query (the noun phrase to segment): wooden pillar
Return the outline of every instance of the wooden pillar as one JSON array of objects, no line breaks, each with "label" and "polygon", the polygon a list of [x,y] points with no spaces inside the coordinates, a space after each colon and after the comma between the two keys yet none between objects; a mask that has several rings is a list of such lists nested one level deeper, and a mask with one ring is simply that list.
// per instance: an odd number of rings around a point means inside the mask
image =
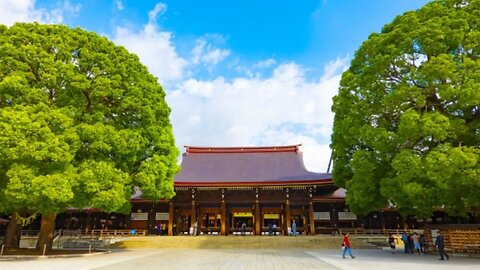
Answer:
[{"label": "wooden pillar", "polygon": [[227,217],[225,201],[225,196],[224,189],[222,189],[221,192],[221,230],[220,234],[224,236],[228,235],[227,232],[226,223]]},{"label": "wooden pillar", "polygon": [[379,212],[381,225],[382,230],[385,235],[387,234],[386,229],[385,217],[385,213],[382,211]]},{"label": "wooden pillar", "polygon": [[258,189],[256,189],[256,199],[254,207],[255,215],[255,227],[254,234],[258,236],[259,235],[261,235],[262,223],[260,216],[260,211],[259,198]]},{"label": "wooden pillar", "polygon": [[285,212],[286,214],[285,219],[285,223],[286,225],[284,229],[284,235],[288,235],[288,227],[291,227],[291,217],[290,204],[288,199],[285,206]]},{"label": "wooden pillar", "polygon": [[289,197],[289,190],[287,187],[286,191],[286,195],[285,212],[285,222],[284,231],[284,235],[288,235],[288,227],[292,226],[291,225],[291,215]]},{"label": "wooden pillar", "polygon": [[229,229],[235,226],[234,218],[233,214],[229,214],[230,219],[230,223],[229,223],[230,225],[228,229],[229,230],[231,230]]},{"label": "wooden pillar", "polygon": [[308,191],[309,197],[309,207],[308,211],[309,221],[309,227],[310,235],[314,235],[316,234],[315,227],[315,223],[313,199],[313,189],[311,186]]},{"label": "wooden pillar", "polygon": [[199,204],[200,203],[196,203],[196,214],[197,228],[197,235],[200,235],[203,227],[203,213],[201,208]]},{"label": "wooden pillar", "polygon": [[[147,230],[148,228],[148,234],[154,234],[156,233],[154,227],[155,229],[156,223],[156,214],[154,206],[154,203],[150,203],[150,208],[148,214],[148,225]],[[106,228],[107,230],[108,224],[107,226],[108,222],[107,220]]]},{"label": "wooden pillar", "polygon": [[[334,229],[334,230],[338,230],[339,223],[338,222],[338,217],[337,210],[334,208],[332,208],[331,215],[331,223]],[[334,205],[333,207],[335,207]]]},{"label": "wooden pillar", "polygon": [[260,206],[258,201],[256,201],[255,206],[255,235],[261,235],[262,223],[260,215]]},{"label": "wooden pillar", "polygon": [[174,214],[174,209],[173,204],[171,201],[169,204],[169,216],[168,231],[168,235],[171,236],[173,235],[173,230]]},{"label": "wooden pillar", "polygon": [[192,189],[192,199],[191,216],[191,222],[190,227],[194,228],[194,224],[197,220],[196,210],[195,195],[195,191],[196,190]]},{"label": "wooden pillar", "polygon": [[309,203],[309,221],[310,231],[310,235],[315,235],[315,227],[314,212],[313,203],[311,200]]},{"label": "wooden pillar", "polygon": [[221,206],[221,235],[225,236],[227,235],[226,224],[227,217],[226,208],[225,202],[222,199]]},{"label": "wooden pillar", "polygon": [[[87,212],[87,217],[85,219],[85,227],[84,225],[83,229],[90,229],[90,212]],[[124,228],[119,228],[122,229]],[[127,216],[126,214],[125,216]]]}]

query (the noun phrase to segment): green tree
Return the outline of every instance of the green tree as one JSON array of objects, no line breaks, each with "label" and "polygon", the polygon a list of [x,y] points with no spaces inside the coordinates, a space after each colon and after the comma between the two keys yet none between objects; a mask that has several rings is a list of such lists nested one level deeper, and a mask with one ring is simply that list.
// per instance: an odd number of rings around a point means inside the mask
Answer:
[{"label": "green tree", "polygon": [[51,250],[56,215],[69,207],[94,207],[108,212],[129,210],[129,202],[135,187],[140,187],[143,197],[149,199],[170,198],[174,195],[173,178],[179,167],[176,162],[178,151],[175,146],[169,119],[170,110],[165,101],[165,94],[158,82],[139,61],[138,57],[98,35],[78,28],[74,29],[59,25],[17,24],[11,27],[0,26],[0,212],[11,213],[21,220],[21,213],[38,214],[42,216],[41,231],[37,246],[37,250],[45,245]]},{"label": "green tree", "polygon": [[338,95],[334,97],[333,111],[335,115],[332,142],[334,166],[333,177],[337,184],[348,189],[346,200],[353,212],[366,213],[385,207],[395,206],[402,214],[414,214],[420,216],[429,216],[434,209],[442,208],[454,215],[463,215],[474,207],[480,207],[480,197],[478,193],[480,184],[480,0],[443,0],[432,2],[417,11],[408,12],[396,18],[389,24],[385,25],[380,34],[372,33],[357,51],[349,69],[343,74]]}]

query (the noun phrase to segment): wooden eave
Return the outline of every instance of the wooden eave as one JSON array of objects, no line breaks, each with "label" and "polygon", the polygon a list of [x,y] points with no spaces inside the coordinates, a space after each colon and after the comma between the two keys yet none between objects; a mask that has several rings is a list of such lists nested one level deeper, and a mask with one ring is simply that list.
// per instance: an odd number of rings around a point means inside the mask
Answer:
[{"label": "wooden eave", "polygon": [[175,183],[175,189],[179,190],[194,189],[222,189],[220,188],[229,189],[257,189],[255,188],[264,189],[282,189],[284,188],[301,189],[320,186],[329,186],[333,185],[333,181],[328,181],[323,180],[319,181],[289,181],[288,183],[284,182],[224,182],[207,183],[191,182],[192,183],[184,182],[180,183]]}]

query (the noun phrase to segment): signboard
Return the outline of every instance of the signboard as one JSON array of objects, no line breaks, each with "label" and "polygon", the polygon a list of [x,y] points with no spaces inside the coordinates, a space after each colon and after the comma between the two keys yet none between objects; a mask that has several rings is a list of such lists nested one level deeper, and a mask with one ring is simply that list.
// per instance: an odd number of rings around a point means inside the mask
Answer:
[{"label": "signboard", "polygon": [[158,212],[157,211],[155,220],[169,220],[169,213],[167,212]]},{"label": "signboard", "polygon": [[338,212],[338,216],[339,220],[357,220],[357,216],[354,213],[350,212]]},{"label": "signboard", "polygon": [[278,213],[276,214],[264,214],[263,218],[266,219],[280,219],[280,215]]},{"label": "signboard", "polygon": [[330,212],[314,212],[314,220],[317,220],[330,221]]},{"label": "signboard", "polygon": [[251,217],[254,215],[250,212],[234,212],[233,215],[235,217]]},{"label": "signboard", "polygon": [[134,221],[144,221],[148,220],[148,213],[131,213],[131,220]]}]

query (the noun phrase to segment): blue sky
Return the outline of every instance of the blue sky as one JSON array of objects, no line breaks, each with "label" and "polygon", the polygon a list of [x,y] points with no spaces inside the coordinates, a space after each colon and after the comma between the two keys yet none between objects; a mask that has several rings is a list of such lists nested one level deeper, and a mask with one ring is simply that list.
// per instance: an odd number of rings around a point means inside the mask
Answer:
[{"label": "blue sky", "polygon": [[183,145],[219,146],[239,146],[301,144],[307,168],[314,171],[325,171],[328,163],[330,138],[333,116],[330,111],[331,99],[336,93],[341,74],[348,66],[355,51],[372,32],[379,32],[384,25],[405,12],[417,9],[430,1],[423,0],[351,0],[283,1],[279,0],[209,1],[176,0],[172,1],[134,0],[54,0],[1,0],[0,5],[0,23],[10,25],[18,21],[37,21],[47,23],[62,23],[74,27],[78,26],[108,37],[118,44],[139,55],[140,59],[159,80],[167,93],[167,101],[172,109],[171,118],[178,147],[182,150]]}]

